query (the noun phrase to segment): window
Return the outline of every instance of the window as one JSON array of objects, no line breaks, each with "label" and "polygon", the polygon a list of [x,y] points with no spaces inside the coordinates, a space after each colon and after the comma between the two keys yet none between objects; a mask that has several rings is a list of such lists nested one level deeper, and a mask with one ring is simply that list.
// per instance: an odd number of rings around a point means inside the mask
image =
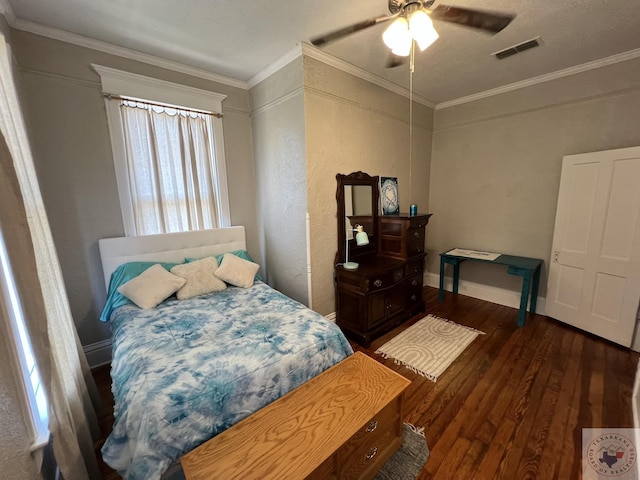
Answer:
[{"label": "window", "polygon": [[226,96],[94,65],[94,69],[100,74],[106,98],[107,113],[121,206],[126,235],[141,235],[230,226],[230,219],[221,113],[221,102]]},{"label": "window", "polygon": [[49,437],[48,426],[48,406],[24,321],[20,301],[14,281],[1,230],[0,231],[0,307],[2,311],[2,316],[8,320],[10,336],[13,340],[9,339],[14,355],[18,361],[22,381],[23,391],[29,411],[27,416],[31,421],[31,427],[33,438],[33,449],[44,446],[47,442]]}]

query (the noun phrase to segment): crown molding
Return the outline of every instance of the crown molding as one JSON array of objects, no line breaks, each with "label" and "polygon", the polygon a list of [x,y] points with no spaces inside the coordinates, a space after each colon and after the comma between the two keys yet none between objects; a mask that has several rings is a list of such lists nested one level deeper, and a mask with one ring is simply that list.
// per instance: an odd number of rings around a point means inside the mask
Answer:
[{"label": "crown molding", "polygon": [[[54,28],[17,18],[7,0],[0,0],[0,14],[4,15],[10,27],[20,30],[137,61],[245,90],[250,89],[302,55],[313,58],[321,62],[407,98],[409,94],[407,89],[326,53],[306,43],[301,43],[245,82],[234,78],[146,54]],[[414,101],[427,107],[439,110],[502,94],[572,75],[640,57],[640,48],[630,51],[518,82],[448,101],[437,103],[415,94],[413,96]]]},{"label": "crown molding", "polygon": [[[408,90],[396,84],[368,72],[349,63],[332,56],[306,43],[301,43],[264,69],[252,77],[246,82],[236,79],[154,56],[108,43],[33,22],[15,18],[11,11],[12,21],[7,17],[8,22],[12,28],[91,49],[160,67],[242,89],[248,90],[302,55],[306,55],[319,61],[405,97],[409,97]],[[434,103],[418,95],[413,94],[414,101],[431,108],[435,107]],[[6,0],[0,0],[0,9],[4,3],[11,10]]]},{"label": "crown molding", "polygon": [[148,64],[189,75],[245,90],[249,88],[246,82],[202,69],[185,65],[178,62],[167,60],[151,55],[141,53],[133,50],[68,32],[21,19],[16,19],[10,23],[11,27],[20,30],[84,47]]},{"label": "crown molding", "polygon": [[[302,55],[304,55],[352,75],[362,79],[407,98],[409,98],[409,94],[408,90],[351,64],[326,53],[317,48],[305,43],[298,43],[295,48],[291,50],[266,68],[247,81],[250,89]],[[414,93],[413,100],[416,102],[431,108],[435,108],[435,104],[424,98]]]},{"label": "crown molding", "polygon": [[269,77],[302,55],[303,51],[301,44],[299,42],[295,47],[264,69],[256,74],[247,81],[248,87],[251,88]]},{"label": "crown molding", "polygon": [[[409,98],[409,90],[385,79],[381,78],[347,62],[332,56],[324,52],[317,48],[302,42],[302,53],[305,55],[350,74],[360,78],[404,97]],[[430,108],[435,108],[435,104],[425,98],[413,93],[413,101]]]},{"label": "crown molding", "polygon": [[509,92],[565,77],[625,61],[640,57],[640,49],[637,49],[572,67],[507,85],[475,94],[436,104],[435,110],[439,110]]},{"label": "crown molding", "polygon": [[16,18],[12,8],[10,4],[9,5],[8,0],[0,0],[0,15],[3,15],[7,21],[9,25],[11,25],[15,22]]}]

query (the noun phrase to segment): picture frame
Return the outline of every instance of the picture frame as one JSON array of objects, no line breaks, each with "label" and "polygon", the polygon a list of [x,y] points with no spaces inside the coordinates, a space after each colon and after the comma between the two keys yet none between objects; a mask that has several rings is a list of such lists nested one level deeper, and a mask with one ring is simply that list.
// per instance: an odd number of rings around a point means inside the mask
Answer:
[{"label": "picture frame", "polygon": [[400,211],[398,191],[398,182],[397,177],[380,177],[380,194],[382,214],[385,215],[398,215]]}]

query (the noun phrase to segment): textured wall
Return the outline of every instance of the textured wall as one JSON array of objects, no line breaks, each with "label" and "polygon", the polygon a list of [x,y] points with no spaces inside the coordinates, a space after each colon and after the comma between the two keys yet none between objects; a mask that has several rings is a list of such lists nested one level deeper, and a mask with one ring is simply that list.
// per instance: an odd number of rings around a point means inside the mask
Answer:
[{"label": "textured wall", "polygon": [[74,320],[83,346],[109,339],[108,325],[97,320],[106,296],[97,243],[99,238],[124,235],[106,116],[99,76],[90,68],[93,63],[228,95],[223,103],[225,143],[232,223],[246,225],[249,250],[259,262],[255,202],[255,185],[250,137],[249,95],[247,91],[213,82],[21,31],[12,30],[15,54],[21,69],[27,124],[41,188],[60,262]]},{"label": "textured wall", "polygon": [[[408,99],[303,55],[252,89],[253,132],[262,252],[267,261],[267,278],[270,284],[325,315],[335,311],[333,273],[333,263],[337,246],[336,193],[336,174],[361,170],[373,175],[395,176],[399,178],[401,204],[406,211],[409,203],[417,203],[424,212],[428,208],[429,154],[431,147],[432,110],[416,103],[412,169],[412,188],[409,189],[409,164]],[[308,293],[307,263],[309,256],[311,272],[311,298]],[[309,245],[306,240],[306,212],[309,216]]]},{"label": "textured wall", "polygon": [[307,269],[306,215],[307,207],[307,179],[305,159],[305,117],[302,86],[302,59],[298,58],[251,89],[253,125],[253,139],[256,175],[259,232],[261,245],[261,254],[265,261],[264,269],[267,281],[270,285],[302,303],[309,305]]},{"label": "textured wall", "polygon": [[[640,130],[637,125],[640,114],[640,60],[636,59],[559,79],[512,92],[437,111],[433,141],[430,204],[435,214],[429,226],[429,272],[436,276],[439,270],[438,253],[457,246],[541,258],[545,261],[541,278],[540,295],[545,296],[547,278],[562,160],[565,155],[640,145]],[[464,265],[463,279],[484,285],[520,292],[521,279],[505,274],[504,268],[469,263]]]},{"label": "textured wall", "polygon": [[312,275],[312,304],[314,309],[325,315],[335,311],[335,299],[333,275],[333,263],[337,248],[336,189],[336,173],[348,174],[358,170],[372,175],[398,177],[401,210],[406,212],[410,203],[417,203],[421,212],[428,212],[430,158],[433,111],[414,102],[414,119],[412,169],[409,168],[409,103],[408,99],[308,57],[304,57],[306,151],[307,159],[308,204],[310,219],[311,265]]}]

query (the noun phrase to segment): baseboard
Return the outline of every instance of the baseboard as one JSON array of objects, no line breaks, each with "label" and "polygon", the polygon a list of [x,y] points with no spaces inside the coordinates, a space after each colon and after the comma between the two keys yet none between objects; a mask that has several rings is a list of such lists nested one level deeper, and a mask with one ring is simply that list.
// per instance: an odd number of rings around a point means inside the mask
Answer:
[{"label": "baseboard", "polygon": [[[520,305],[521,292],[497,288],[462,280],[459,280],[459,285],[458,292],[461,294],[493,303],[513,308],[519,309]],[[427,286],[439,288],[439,274],[425,272],[424,281]],[[536,314],[545,315],[545,298],[538,296],[536,307]],[[452,288],[452,278],[445,277],[444,286],[447,294],[451,294]]]},{"label": "baseboard", "polygon": [[97,367],[111,362],[111,346],[112,348],[111,340],[105,340],[103,341],[84,346],[83,349],[90,367],[91,368]]},{"label": "baseboard", "polygon": [[328,314],[324,317],[331,321],[335,323],[336,319],[336,314],[337,313],[333,312]]}]

